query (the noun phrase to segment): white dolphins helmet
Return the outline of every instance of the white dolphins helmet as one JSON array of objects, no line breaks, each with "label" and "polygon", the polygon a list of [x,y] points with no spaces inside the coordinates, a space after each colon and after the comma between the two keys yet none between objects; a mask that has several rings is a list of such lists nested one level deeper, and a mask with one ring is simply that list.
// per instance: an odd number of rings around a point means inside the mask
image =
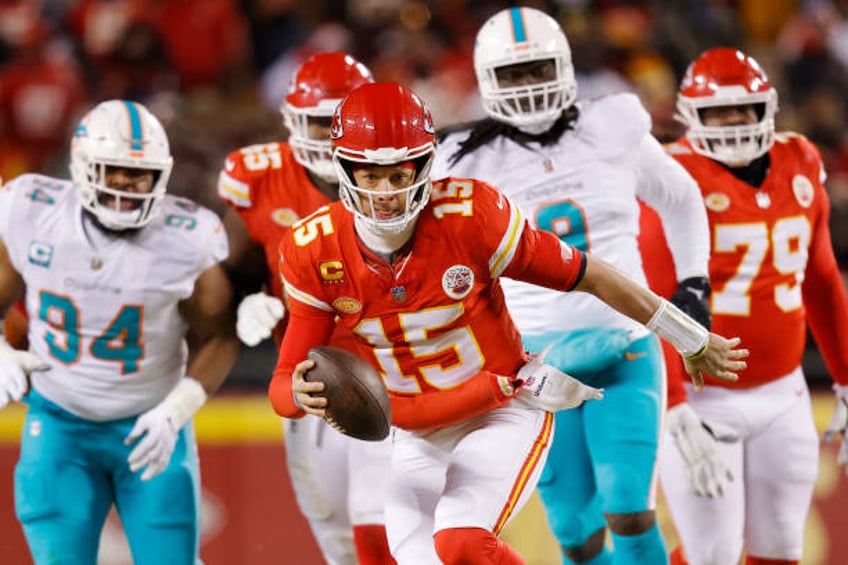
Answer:
[{"label": "white dolphins helmet", "polygon": [[[110,100],[99,104],[83,117],[76,129],[71,144],[70,170],[75,189],[83,207],[94,215],[103,226],[116,231],[139,228],[148,224],[158,213],[172,168],[173,162],[166,133],[158,119],[139,103],[125,100]],[[146,193],[134,193],[105,186],[105,170],[107,166],[113,166],[154,171],[154,182],[151,191]],[[122,203],[132,202],[130,209],[122,210]]]},{"label": "white dolphins helmet", "polygon": [[[560,116],[563,110],[571,106],[576,98],[577,89],[571,57],[571,51],[564,33],[557,21],[539,10],[525,7],[513,7],[496,13],[485,22],[477,34],[474,51],[474,65],[484,109],[493,119],[504,122],[530,134],[538,134],[548,130]],[[496,74],[498,68],[517,64],[544,60],[553,60],[556,72],[554,80],[540,83],[516,86],[500,86]]]}]

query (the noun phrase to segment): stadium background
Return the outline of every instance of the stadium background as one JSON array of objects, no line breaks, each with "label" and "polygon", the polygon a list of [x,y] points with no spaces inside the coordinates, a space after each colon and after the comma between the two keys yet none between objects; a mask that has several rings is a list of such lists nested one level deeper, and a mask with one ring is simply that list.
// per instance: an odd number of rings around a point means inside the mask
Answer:
[{"label": "stadium background", "polygon": [[[481,117],[471,59],[475,31],[489,15],[515,2],[475,0],[84,0],[3,0],[0,4],[0,176],[6,179],[31,170],[67,178],[67,141],[78,118],[97,100],[126,97],[144,102],[161,118],[168,131],[176,161],[170,189],[222,211],[213,187],[226,152],[243,145],[285,139],[278,110],[293,68],[319,50],[347,50],[370,66],[378,80],[396,80],[410,86],[430,103],[438,127]],[[844,273],[848,268],[848,139],[846,129],[848,70],[848,0],[554,0],[521,2],[557,16],[572,43],[581,99],[624,89],[637,93],[652,115],[656,137],[669,142],[683,131],[673,119],[675,89],[688,61],[707,48],[722,45],[740,47],[760,60],[780,94],[778,128],[801,131],[817,144],[828,168],[834,247]],[[244,352],[221,394],[196,416],[204,487],[203,557],[208,564],[320,563],[305,522],[297,513],[285,473],[282,428],[263,395],[275,354],[269,344]],[[848,511],[848,479],[835,468],[835,446],[824,445],[814,507],[810,517],[804,565],[848,564]],[[0,553],[5,564],[29,561],[12,505],[12,476],[24,408],[16,405],[0,413]],[[532,565],[557,564],[556,550],[535,499],[505,533]],[[829,378],[811,337],[803,362],[814,394],[817,424],[823,428],[832,409]],[[111,519],[104,537],[102,564],[129,563],[117,520]],[[673,540],[667,515],[663,512],[664,531]]]}]

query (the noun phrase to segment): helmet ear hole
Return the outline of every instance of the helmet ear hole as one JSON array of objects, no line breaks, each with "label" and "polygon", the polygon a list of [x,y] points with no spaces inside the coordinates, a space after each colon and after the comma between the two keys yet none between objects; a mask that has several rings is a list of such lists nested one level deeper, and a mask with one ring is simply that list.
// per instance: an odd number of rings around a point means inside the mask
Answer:
[{"label": "helmet ear hole", "polygon": [[346,176],[352,180],[353,182],[354,178],[353,171],[355,167],[355,163],[352,161],[344,159],[340,159],[339,162]]},{"label": "helmet ear hole", "polygon": [[[429,155],[424,155],[413,159],[413,163],[415,168],[415,179],[419,178],[422,172],[425,172],[425,168],[431,163],[431,159]],[[426,172],[426,174],[429,174],[429,168]]]}]

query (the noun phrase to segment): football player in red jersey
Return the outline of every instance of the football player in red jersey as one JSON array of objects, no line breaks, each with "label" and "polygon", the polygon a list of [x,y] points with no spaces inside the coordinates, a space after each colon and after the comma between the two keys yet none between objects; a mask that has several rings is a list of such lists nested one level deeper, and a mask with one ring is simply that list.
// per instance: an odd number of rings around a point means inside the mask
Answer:
[{"label": "football player in red jersey", "polygon": [[286,290],[290,317],[268,394],[277,413],[289,418],[324,414],[323,383],[304,381],[304,374],[314,363],[306,359],[309,348],[326,342],[338,321],[356,335],[360,354],[379,370],[390,394],[395,430],[386,506],[387,535],[397,563],[524,563],[520,556],[496,536],[530,496],[548,453],[554,410],[572,408],[601,394],[539,360],[527,360],[517,331],[507,311],[498,277],[506,276],[558,289],[587,291],[671,341],[689,359],[687,367],[697,383],[702,372],[733,380],[745,365],[738,342],[708,332],[674,306],[627,278],[618,270],[563,243],[554,234],[534,230],[508,198],[489,185],[472,179],[448,178],[432,182],[429,173],[435,151],[435,138],[430,111],[413,92],[395,83],[373,83],[355,88],[336,109],[332,125],[333,161],[339,176],[341,202],[321,208],[296,224],[280,243],[280,268]]},{"label": "football player in red jersey", "polygon": [[[338,198],[338,180],[331,161],[329,131],[333,109],[350,89],[373,80],[370,70],[346,52],[324,52],[313,55],[297,69],[281,110],[289,135],[288,143],[278,142],[241,148],[229,154],[219,175],[218,194],[231,207],[225,216],[232,250],[227,265],[242,288],[257,289],[264,283],[269,293],[259,291],[245,296],[239,304],[237,327],[240,340],[252,347],[275,332],[277,344],[284,328],[282,290],[277,271],[279,240],[297,220]],[[375,443],[356,440],[332,431],[322,419],[310,418],[302,421],[284,420],[286,460],[299,507],[308,521],[326,561],[331,565],[380,564],[391,563],[383,523],[382,472],[390,457],[390,441]],[[349,333],[341,326],[331,343],[348,349]]]},{"label": "football player in red jersey", "polygon": [[[666,149],[700,184],[711,228],[712,252],[710,264],[712,331],[739,335],[750,352],[747,371],[735,382],[707,378],[703,392],[688,397],[688,404],[705,422],[731,430],[740,441],[718,443],[721,461],[717,461],[710,437],[681,443],[682,429],[698,423],[670,408],[666,431],[670,434],[661,458],[661,480],[671,513],[690,564],[737,564],[744,549],[748,565],[798,564],[802,556],[803,530],[817,474],[818,440],[801,362],[808,324],[836,383],[837,409],[825,438],[844,433],[848,419],[848,350],[848,301],[834,257],[828,225],[829,203],[823,184],[825,175],[819,153],[811,142],[796,133],[775,133],[774,121],[778,95],[755,59],[731,47],[707,50],[690,64],[679,89],[678,112],[687,126],[686,135]],[[686,478],[694,472],[706,473],[723,485],[723,496],[698,496]],[[669,393],[670,402],[685,402],[687,390],[678,382],[678,391]],[[839,461],[845,464],[848,453],[844,436]],[[725,481],[725,463],[734,479]]]}]

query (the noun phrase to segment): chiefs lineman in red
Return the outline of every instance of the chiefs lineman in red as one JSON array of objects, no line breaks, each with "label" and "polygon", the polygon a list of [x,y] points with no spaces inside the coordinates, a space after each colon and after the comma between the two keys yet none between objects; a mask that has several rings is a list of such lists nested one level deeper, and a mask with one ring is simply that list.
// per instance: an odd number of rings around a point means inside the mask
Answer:
[{"label": "chiefs lineman in red", "polygon": [[[680,88],[677,110],[687,126],[687,134],[667,149],[699,183],[710,222],[712,247],[710,266],[712,331],[739,335],[750,352],[747,369],[735,383],[707,378],[705,390],[687,399],[700,418],[734,432],[740,441],[719,443],[719,451],[734,480],[724,482],[721,496],[699,498],[686,480],[685,450],[664,449],[661,461],[662,485],[687,558],[694,565],[737,563],[744,549],[748,564],[797,564],[802,556],[803,529],[817,474],[818,439],[801,362],[808,324],[835,380],[839,407],[830,426],[830,436],[846,430],[848,386],[848,302],[834,256],[828,227],[829,203],[823,184],[825,176],[817,149],[806,138],[794,133],[775,133],[774,124],[778,96],[760,67],[751,57],[734,49],[720,48],[707,51],[690,64]],[[674,425],[670,422],[668,445],[673,445]],[[686,401],[684,393],[669,396]],[[720,464],[713,471],[724,472]]]},{"label": "chiefs lineman in red", "polygon": [[357,336],[360,354],[379,370],[391,395],[394,430],[386,509],[387,533],[392,554],[400,564],[516,564],[524,561],[496,536],[532,493],[548,450],[553,420],[550,411],[576,406],[601,394],[536,359],[527,362],[518,333],[507,312],[498,277],[507,276],[557,289],[587,291],[658,333],[691,358],[688,367],[697,382],[702,371],[732,380],[744,366],[745,350],[735,349],[738,342],[707,332],[679,310],[603,262],[561,243],[554,234],[534,230],[510,201],[490,185],[471,179],[448,178],[431,182],[429,172],[436,146],[430,113],[415,94],[396,83],[374,83],[355,88],[338,107],[332,123],[333,157],[340,180],[340,200],[299,221],[280,243],[280,268],[289,300],[290,318],[269,392],[274,409],[282,416],[324,415],[323,384],[302,378],[314,364],[305,357],[310,347],[326,342],[337,320]]},{"label": "chiefs lineman in red", "polygon": [[[278,344],[285,324],[277,324],[284,314],[281,281],[277,274],[279,240],[295,222],[338,197],[338,180],[331,161],[329,131],[333,109],[348,91],[373,79],[369,69],[349,55],[341,52],[323,52],[311,57],[296,71],[281,110],[289,134],[288,143],[278,142],[245,147],[228,154],[219,177],[218,194],[230,207],[226,219],[231,251],[227,264],[242,288],[257,289],[264,283],[268,291],[248,294],[238,306],[237,332],[241,340],[252,347],[275,331]],[[308,418],[302,421],[285,420],[286,461],[299,507],[307,519],[328,565],[383,565],[391,562],[383,525],[381,473],[389,459],[390,442],[364,442],[335,433],[322,419]],[[350,333],[342,328],[333,336],[334,345],[350,349]]]}]

